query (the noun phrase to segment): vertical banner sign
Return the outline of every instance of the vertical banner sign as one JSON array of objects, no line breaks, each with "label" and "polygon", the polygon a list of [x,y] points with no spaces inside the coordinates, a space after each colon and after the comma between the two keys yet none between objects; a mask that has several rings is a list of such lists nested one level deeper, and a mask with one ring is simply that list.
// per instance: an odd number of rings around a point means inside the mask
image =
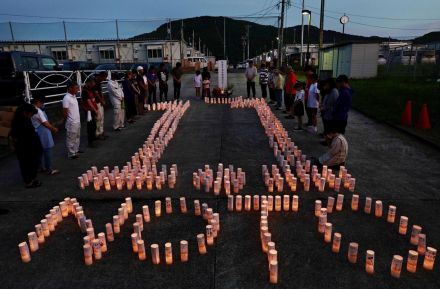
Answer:
[{"label": "vertical banner sign", "polygon": [[218,62],[217,60],[218,68],[218,87],[223,90],[227,90],[227,60],[219,60]]}]

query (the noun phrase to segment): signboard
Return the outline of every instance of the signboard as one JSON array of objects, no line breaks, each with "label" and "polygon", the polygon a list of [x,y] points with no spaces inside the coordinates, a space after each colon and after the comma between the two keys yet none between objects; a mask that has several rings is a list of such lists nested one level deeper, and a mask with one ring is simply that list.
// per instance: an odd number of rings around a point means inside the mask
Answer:
[{"label": "signboard", "polygon": [[228,87],[227,80],[227,69],[228,65],[227,64],[227,60],[219,60],[217,61],[218,71],[218,87],[223,90],[227,90],[227,85]]}]

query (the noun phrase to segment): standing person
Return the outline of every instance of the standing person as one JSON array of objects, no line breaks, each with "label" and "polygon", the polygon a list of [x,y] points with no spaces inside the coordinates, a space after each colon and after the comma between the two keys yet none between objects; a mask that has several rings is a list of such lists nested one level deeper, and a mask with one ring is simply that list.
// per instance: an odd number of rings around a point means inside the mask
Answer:
[{"label": "standing person", "polygon": [[140,93],[140,91],[136,85],[138,83],[136,79],[133,78],[133,74],[131,71],[127,71],[126,74],[125,79],[122,84],[124,96],[125,111],[128,124],[129,123],[134,123],[134,118],[136,115],[136,95]]},{"label": "standing person", "polygon": [[274,104],[276,103],[275,92],[274,74],[274,68],[272,65],[269,69],[268,78],[268,83],[270,102],[269,100],[268,104]]},{"label": "standing person", "polygon": [[250,98],[250,92],[252,89],[252,94],[254,99],[256,94],[255,89],[255,78],[257,75],[257,70],[252,60],[248,61],[249,65],[246,69],[245,74],[247,82],[247,98]]},{"label": "standing person", "polygon": [[109,94],[109,97],[113,107],[114,113],[113,127],[114,131],[119,131],[125,128],[124,121],[125,117],[124,104],[124,95],[123,91],[121,87],[117,81],[116,73],[111,73],[111,80],[107,84],[107,90]]},{"label": "standing person", "polygon": [[144,107],[147,99],[148,91],[148,80],[144,72],[144,68],[142,66],[138,66],[136,70],[137,70],[136,82],[139,89],[138,100],[137,107],[138,107],[137,111],[139,115],[141,115],[145,112],[145,108]]},{"label": "standing person", "polygon": [[[207,67],[204,67],[202,73],[202,81],[204,80],[208,80],[210,84],[211,75],[210,72],[209,72]],[[205,95],[205,91],[203,88],[202,93],[202,98],[206,97],[210,97],[210,91],[208,91],[209,93],[209,95]]]},{"label": "standing person", "polygon": [[285,105],[285,109],[284,113],[290,113],[292,104],[293,104],[296,93],[295,85],[297,81],[296,75],[292,67],[289,66],[287,69],[287,74],[285,84],[285,95],[284,99]]},{"label": "standing person", "polygon": [[42,156],[40,164],[41,169],[49,175],[54,175],[59,173],[59,170],[53,169],[52,166],[52,149],[54,146],[54,142],[53,138],[52,133],[57,133],[58,129],[49,122],[47,115],[44,111],[44,97],[40,96],[37,96],[33,98],[32,102],[37,110],[37,114],[33,115],[31,119],[36,132],[40,140],[42,147]]},{"label": "standing person", "polygon": [[169,75],[168,70],[165,65],[164,63],[161,63],[159,67],[159,97],[161,102],[164,101],[166,102],[167,100],[168,88],[168,81]]},{"label": "standing person", "polygon": [[41,159],[42,151],[40,140],[31,121],[31,117],[37,113],[37,109],[31,104],[25,103],[16,110],[11,125],[11,130],[10,134],[12,138],[15,151],[19,164],[22,177],[26,188],[33,188],[41,186],[43,184],[36,179],[39,164]]},{"label": "standing person", "polygon": [[203,93],[204,97],[208,97],[209,98],[211,97],[210,88],[210,80],[207,76],[205,79],[204,77],[202,84],[203,82]]},{"label": "standing person", "polygon": [[313,133],[317,133],[317,112],[319,105],[319,96],[318,81],[318,77],[315,73],[311,76],[312,84],[310,85],[307,102],[306,109],[308,111],[309,123],[312,123],[308,127],[309,132]]},{"label": "standing person", "polygon": [[352,96],[353,92],[349,85],[348,77],[345,75],[339,75],[336,80],[336,84],[339,91],[339,96],[336,101],[334,106],[333,113],[333,125],[337,133],[344,134],[347,124],[348,117],[348,113],[351,107],[352,103]]},{"label": "standing person", "polygon": [[106,102],[105,103],[105,98],[102,92],[102,82],[107,80],[108,78],[108,74],[106,71],[102,71],[96,76],[95,77],[95,85],[93,89],[95,90],[95,100],[98,107],[99,115],[99,116],[96,120],[96,138],[101,140],[106,139],[106,137],[104,133],[104,109]]},{"label": "standing person", "polygon": [[295,85],[296,92],[294,101],[292,106],[293,116],[295,116],[297,120],[297,127],[293,130],[298,131],[303,131],[302,127],[304,111],[304,97],[305,95],[304,86],[301,82],[297,82]]},{"label": "standing person", "polygon": [[67,85],[67,92],[62,101],[63,111],[63,115],[65,120],[66,136],[66,145],[69,159],[75,159],[79,157],[78,154],[83,152],[79,150],[80,142],[80,136],[81,128],[79,108],[78,102],[76,96],[79,91],[79,85],[75,82],[69,82]]},{"label": "standing person", "polygon": [[202,84],[202,77],[199,69],[195,73],[194,79],[194,83],[196,95],[196,97],[200,97],[200,92]]},{"label": "standing person", "polygon": [[275,91],[276,105],[275,109],[278,110],[280,110],[282,106],[282,97],[284,82],[284,78],[282,74],[281,74],[279,70],[275,69],[274,71],[274,75]]},{"label": "standing person", "polygon": [[[304,73],[306,78],[305,93],[305,104],[307,104],[308,100],[309,90],[312,83],[313,68],[311,66],[307,65],[304,69]],[[308,119],[307,126],[311,126],[311,115],[310,117],[309,112],[306,108],[306,112]]]},{"label": "standing person", "polygon": [[149,93],[148,102],[150,105],[154,103],[157,103],[156,95],[157,89],[156,84],[158,80],[158,79],[155,66],[150,66],[150,67],[147,74],[148,90]]},{"label": "standing person", "polygon": [[96,120],[100,117],[100,113],[96,101],[96,91],[94,90],[95,84],[94,79],[90,78],[86,80],[86,81],[81,93],[82,107],[86,112],[87,130],[88,146],[94,148],[94,142],[96,139]]},{"label": "standing person", "polygon": [[173,80],[173,84],[174,92],[173,90],[174,96],[174,100],[176,100],[180,99],[181,87],[181,82],[183,73],[180,62],[177,62],[175,67],[174,67],[172,71]]},{"label": "standing person", "polygon": [[324,129],[323,135],[325,136],[329,131],[330,126],[333,120],[333,114],[334,106],[339,96],[339,93],[336,87],[336,83],[334,78],[328,78],[325,82],[323,87],[324,95],[321,108],[321,113]]},{"label": "standing person", "polygon": [[267,97],[267,88],[269,79],[269,74],[268,69],[267,69],[265,64],[263,62],[260,67],[259,78],[260,88],[261,86],[262,97],[265,101]]}]

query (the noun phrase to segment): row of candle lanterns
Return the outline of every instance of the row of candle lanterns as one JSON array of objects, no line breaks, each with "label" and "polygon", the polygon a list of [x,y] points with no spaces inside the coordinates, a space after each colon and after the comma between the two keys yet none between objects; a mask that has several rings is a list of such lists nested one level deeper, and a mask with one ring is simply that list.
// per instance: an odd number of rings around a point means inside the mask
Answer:
[{"label": "row of candle lanterns", "polygon": [[158,111],[167,110],[171,108],[173,104],[173,101],[169,101],[167,102],[160,102],[156,104],[157,103],[149,104],[147,106],[147,110],[150,111]]},{"label": "row of candle lanterns", "polygon": [[268,211],[275,211],[279,212],[282,211],[289,212],[287,211],[299,212],[299,198],[296,194],[292,196],[288,195],[279,196],[281,195],[272,196],[274,195],[244,195],[244,199],[242,195],[228,195],[227,210],[231,212],[251,211],[252,210],[257,211],[261,210],[261,205],[265,203]]},{"label": "row of candle lanterns", "polygon": [[243,189],[246,183],[246,175],[242,168],[238,168],[234,172],[234,166],[230,165],[226,168],[224,168],[223,163],[218,163],[217,170],[214,181],[214,172],[209,165],[205,165],[203,169],[198,169],[198,171],[193,173],[193,178],[192,182],[195,189],[197,190],[201,190],[203,186],[205,192],[210,192],[212,188],[215,195],[219,195],[222,189],[223,184],[225,194],[227,195],[231,194],[231,191],[236,194]]},{"label": "row of candle lanterns", "polygon": [[[220,218],[218,213],[214,213],[212,208],[209,208],[207,203],[200,204],[200,200],[194,200],[194,216],[200,216],[207,221],[206,229],[205,233],[197,234],[196,238],[199,254],[207,254],[207,249],[206,245],[210,246],[214,246],[214,241],[217,237],[220,231]],[[133,225],[133,233],[131,234],[132,248],[133,252],[138,255],[139,260],[144,261],[147,257],[145,246],[145,242],[142,238],[142,232],[144,229],[144,222],[148,223],[151,220],[148,206],[146,205],[142,207],[144,213],[136,215],[136,221]],[[187,262],[189,258],[189,245],[187,240],[180,240],[180,258],[181,262]],[[153,264],[160,264],[160,249],[159,244],[155,243],[150,245],[151,252],[151,256]],[[168,242],[164,244],[165,259],[165,263],[169,265],[173,264],[173,256],[172,243]],[[180,212],[185,215],[188,211],[185,197],[180,197],[179,202]],[[162,203],[160,200],[156,200],[154,210],[156,218],[162,216]],[[165,210],[166,214],[172,214],[172,199],[168,196],[165,200]]]},{"label": "row of candle lanterns", "polygon": [[76,219],[81,231],[85,233],[88,227],[92,226],[92,222],[90,219],[86,219],[83,208],[79,203],[76,198],[67,197],[57,205],[50,209],[49,211],[40,222],[34,226],[35,230],[28,233],[28,242],[22,242],[18,244],[21,260],[25,263],[31,262],[31,254],[39,250],[40,246],[45,243],[45,239],[49,237],[54,232],[56,228],[64,219],[70,215],[73,215]]},{"label": "row of candle lanterns", "polygon": [[154,188],[161,189],[167,180],[169,188],[174,188],[176,182],[177,168],[174,163],[169,175],[162,167],[162,172],[157,172],[156,166],[169,142],[173,137],[181,118],[189,107],[191,102],[175,101],[166,106],[167,109],[160,119],[155,122],[147,139],[142,146],[132,157],[130,162],[120,170],[117,166],[110,172],[108,166],[99,171],[95,166],[78,178],[78,184],[81,190],[93,183],[95,190],[100,190],[102,186],[108,192],[113,186],[120,190],[126,188],[130,191],[134,186],[140,190],[145,186],[149,191]]},{"label": "row of candle lanterns", "polygon": [[205,97],[204,100],[205,103],[210,104],[230,104],[232,103],[232,99],[230,98],[210,97]]}]

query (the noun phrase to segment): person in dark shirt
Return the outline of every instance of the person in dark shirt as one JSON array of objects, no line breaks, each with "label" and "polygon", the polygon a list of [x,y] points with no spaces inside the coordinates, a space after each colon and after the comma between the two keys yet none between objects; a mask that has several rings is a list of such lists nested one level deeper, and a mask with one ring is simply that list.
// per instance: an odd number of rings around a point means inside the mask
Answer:
[{"label": "person in dark shirt", "polygon": [[126,114],[126,118],[128,123],[132,123],[134,122],[134,118],[136,114],[136,95],[140,93],[140,92],[137,86],[137,81],[133,78],[133,74],[132,71],[127,71],[126,74],[125,79],[122,84],[122,86],[124,94],[124,102]]},{"label": "person in dark shirt", "polygon": [[150,67],[147,74],[148,90],[149,94],[148,103],[150,104],[157,103],[156,95],[157,89],[156,84],[158,80],[158,79],[155,66],[150,66]]},{"label": "person in dark shirt", "polygon": [[43,184],[36,179],[37,173],[43,150],[40,140],[31,121],[32,116],[37,113],[37,109],[32,104],[25,103],[17,109],[12,120],[10,136],[12,137],[13,143],[19,164],[22,177],[24,181],[26,188],[33,188],[41,186]]},{"label": "person in dark shirt", "polygon": [[174,94],[174,100],[176,100],[180,99],[181,85],[181,80],[183,73],[180,62],[177,62],[175,67],[173,68],[172,73],[173,78]]},{"label": "person in dark shirt", "polygon": [[99,74],[95,76],[95,87],[94,85],[93,89],[95,92],[95,101],[98,107],[99,114],[99,118],[96,119],[96,138],[101,140],[106,139],[106,137],[104,133],[104,109],[106,102],[105,103],[105,98],[102,91],[102,82],[107,80],[109,74],[105,71],[100,71]]},{"label": "person in dark shirt", "polygon": [[161,102],[163,101],[167,101],[168,87],[168,83],[169,73],[164,63],[161,63],[159,67],[159,97]]},{"label": "person in dark shirt", "polygon": [[339,91],[339,95],[334,105],[332,116],[333,118],[333,125],[338,133],[345,134],[345,130],[347,125],[348,113],[351,107],[352,103],[352,96],[353,92],[349,85],[348,78],[346,75],[339,75],[336,80],[336,84]]},{"label": "person in dark shirt", "polygon": [[144,68],[142,66],[138,66],[137,69],[137,74],[136,78],[137,84],[139,90],[138,101],[138,114],[140,115],[144,113],[145,111],[144,104],[145,106],[148,94],[148,84],[147,77],[144,72]]},{"label": "person in dark shirt", "polygon": [[94,89],[95,83],[94,79],[90,78],[86,80],[85,85],[82,90],[81,96],[83,109],[86,111],[87,129],[88,143],[89,147],[94,147],[94,142],[96,139],[96,121],[100,116],[101,118],[99,108],[96,102],[97,94]]}]

